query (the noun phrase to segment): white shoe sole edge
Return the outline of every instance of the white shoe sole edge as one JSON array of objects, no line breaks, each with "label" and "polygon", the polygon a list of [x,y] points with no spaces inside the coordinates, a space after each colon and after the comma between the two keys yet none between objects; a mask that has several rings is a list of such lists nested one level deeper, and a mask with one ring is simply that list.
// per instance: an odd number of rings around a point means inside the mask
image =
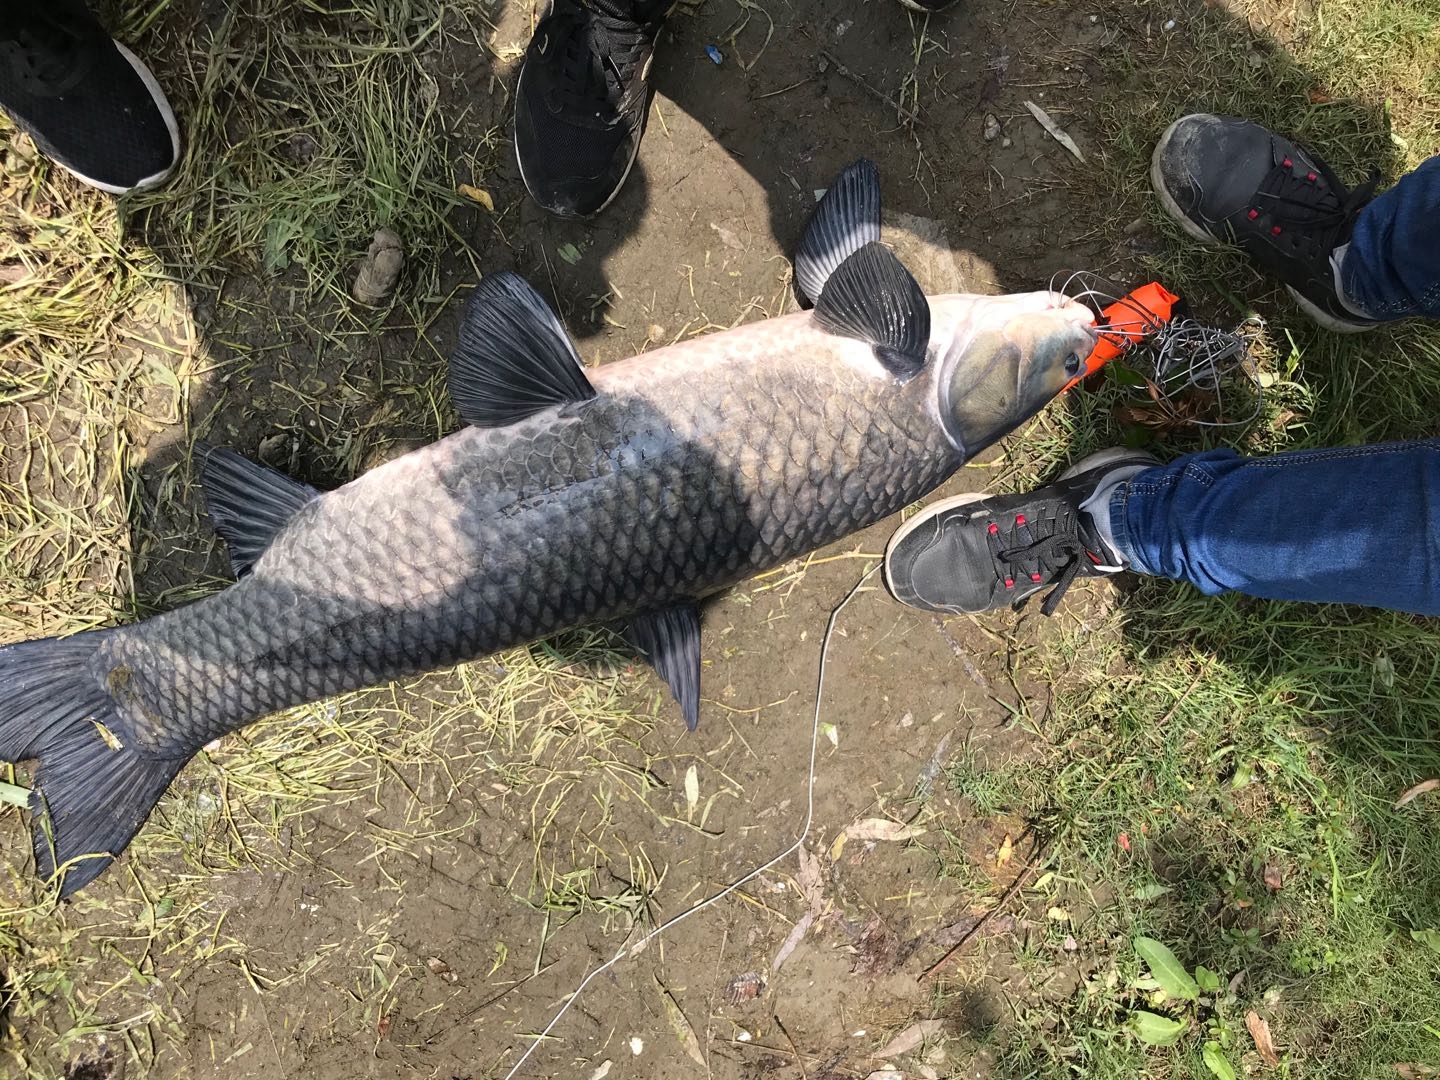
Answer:
[{"label": "white shoe sole edge", "polygon": [[181,144],[178,122],[164,93],[151,71],[135,54],[117,40],[113,43],[121,55],[131,66],[142,81],[159,111],[170,135],[173,159],[171,165],[162,171],[128,186],[122,186],[105,183],[87,175],[57,160],[56,164],[86,185],[113,195],[121,195],[150,189],[158,186],[171,176],[179,163]]}]

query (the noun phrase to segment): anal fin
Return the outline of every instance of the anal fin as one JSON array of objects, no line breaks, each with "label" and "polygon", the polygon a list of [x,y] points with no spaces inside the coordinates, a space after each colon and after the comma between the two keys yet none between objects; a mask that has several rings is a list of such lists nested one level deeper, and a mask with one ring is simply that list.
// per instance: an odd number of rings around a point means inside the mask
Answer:
[{"label": "anal fin", "polygon": [[451,359],[448,375],[449,390],[462,419],[472,425],[494,428],[509,425],[550,407],[588,400],[597,395],[569,338],[554,312],[526,281],[512,271],[488,274],[475,289],[466,305],[457,347]]},{"label": "anal fin", "polygon": [[320,494],[317,490],[264,465],[253,462],[230,450],[203,446],[200,478],[209,516],[216,531],[226,542],[233,572],[239,577],[247,574],[275,536],[301,508]]},{"label": "anal fin", "polygon": [[697,606],[692,603],[685,603],[668,609],[631,618],[622,634],[666,682],[680,706],[687,728],[693,732],[698,727],[701,658],[700,645],[700,618]]},{"label": "anal fin", "polygon": [[816,319],[828,332],[868,342],[874,349],[876,357],[895,376],[904,381],[919,372],[926,362],[931,326],[930,308],[921,288],[897,257],[878,241],[867,244],[846,259],[829,277],[815,307]]}]

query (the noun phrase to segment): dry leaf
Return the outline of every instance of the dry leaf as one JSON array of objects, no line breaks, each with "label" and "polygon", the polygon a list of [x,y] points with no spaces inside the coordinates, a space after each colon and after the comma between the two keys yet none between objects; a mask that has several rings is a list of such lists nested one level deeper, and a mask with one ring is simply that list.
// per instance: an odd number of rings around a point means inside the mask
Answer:
[{"label": "dry leaf", "polygon": [[829,850],[829,857],[832,862],[838,863],[841,857],[846,842],[848,838],[846,832],[842,831],[837,836]]},{"label": "dry leaf", "polygon": [[823,874],[819,859],[802,844],[797,851],[800,864],[800,870],[797,880],[797,884],[806,902],[810,914],[817,917],[823,913],[825,904]]},{"label": "dry leaf", "polygon": [[699,787],[697,769],[692,763],[687,769],[684,780],[684,787],[687,805],[687,819],[693,821],[699,800]]},{"label": "dry leaf", "polygon": [[488,191],[468,184],[461,184],[458,189],[459,194],[478,204],[491,213],[495,210],[493,199]]},{"label": "dry leaf", "polygon": [[904,1080],[903,1074],[894,1069],[887,1068],[869,1073],[865,1080]]},{"label": "dry leaf", "polygon": [[1266,888],[1273,892],[1280,890],[1284,884],[1284,877],[1280,868],[1268,862],[1263,869],[1262,877]]},{"label": "dry leaf", "polygon": [[706,1067],[706,1060],[695,1032],[676,1001],[657,976],[655,980],[670,1025],[688,1056],[702,1067]]},{"label": "dry leaf", "polygon": [[1023,103],[1033,116],[1052,137],[1076,157],[1079,161],[1084,162],[1084,157],[1079,148],[1070,136],[1064,132],[1044,110],[1032,101],[1027,100]]},{"label": "dry leaf", "polygon": [[785,940],[772,963],[772,971],[777,971],[798,945],[814,921],[815,916],[807,912],[797,923]]},{"label": "dry leaf", "polygon": [[1261,1058],[1268,1067],[1275,1068],[1279,1066],[1279,1058],[1274,1047],[1268,1023],[1252,1010],[1247,1012],[1245,1019],[1246,1024]]},{"label": "dry leaf", "polygon": [[943,1021],[938,1019],[930,1019],[913,1024],[897,1035],[881,1049],[875,1052],[874,1057],[882,1060],[899,1056],[917,1048],[925,1039],[938,1035],[943,1028]]},{"label": "dry leaf", "polygon": [[737,1006],[758,997],[764,989],[765,985],[763,978],[758,972],[750,971],[734,977],[727,984],[724,990],[724,999],[733,1006]]},{"label": "dry leaf", "polygon": [[1004,867],[1009,863],[1013,855],[1014,846],[1012,836],[1007,832],[996,854],[996,863],[997,867]]},{"label": "dry leaf", "polygon": [[589,1080],[603,1080],[609,1073],[613,1064],[610,1059],[605,1059],[590,1075]]},{"label": "dry leaf", "polygon": [[1429,1077],[1440,1076],[1440,1070],[1430,1066],[1418,1063],[1395,1063],[1393,1067],[1404,1080],[1422,1080]]},{"label": "dry leaf", "polygon": [[922,826],[910,825],[879,818],[871,818],[856,821],[846,828],[845,833],[852,840],[896,842],[909,840],[924,834],[926,830]]},{"label": "dry leaf", "polygon": [[1420,796],[1440,788],[1440,779],[1429,779],[1413,786],[1400,795],[1394,804],[1394,809],[1399,809]]}]

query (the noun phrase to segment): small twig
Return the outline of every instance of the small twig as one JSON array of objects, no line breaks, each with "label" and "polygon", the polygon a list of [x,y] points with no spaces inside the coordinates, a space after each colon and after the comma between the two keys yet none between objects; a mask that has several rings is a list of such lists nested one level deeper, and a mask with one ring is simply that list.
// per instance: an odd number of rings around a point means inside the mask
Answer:
[{"label": "small twig", "polygon": [[838,72],[895,110],[898,117],[904,121],[919,126],[927,126],[925,121],[886,94],[872,86],[861,77],[849,69],[831,53],[821,49],[820,55],[836,67]]},{"label": "small twig", "polygon": [[1031,874],[1047,860],[1041,857],[1043,851],[1036,854],[1018,876],[997,904],[982,916],[976,924],[953,946],[939,959],[917,977],[917,982],[922,982],[931,977],[942,967],[959,954],[969,942],[975,938],[990,919],[1003,909],[1025,885]]},{"label": "small twig", "polygon": [[774,1015],[774,1019],[777,1026],[786,1039],[789,1045],[801,1074],[802,1080],[808,1080],[808,1074],[802,1057],[799,1052],[797,1047],[778,1015]]}]

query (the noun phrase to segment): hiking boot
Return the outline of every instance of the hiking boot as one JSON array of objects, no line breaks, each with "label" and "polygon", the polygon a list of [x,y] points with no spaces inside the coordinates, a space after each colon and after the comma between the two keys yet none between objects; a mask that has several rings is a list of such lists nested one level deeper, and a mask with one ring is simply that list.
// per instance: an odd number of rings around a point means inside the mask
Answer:
[{"label": "hiking boot", "polygon": [[650,76],[655,43],[673,0],[552,0],[536,28],[521,68],[516,91],[515,146],[521,175],[528,192],[547,210],[564,217],[589,217],[602,211],[619,192],[635,160],[647,118],[651,94]]},{"label": "hiking boot", "polygon": [[[1146,452],[1115,448],[1088,456],[1071,467],[1056,482],[1028,493],[1004,496],[965,494],[935,502],[905,523],[889,540],[884,561],[885,584],[895,599],[909,606],[942,613],[976,613],[1008,606],[1018,608],[1037,591],[1052,589],[1041,607],[1042,614],[1051,615],[1075,577],[1118,573],[1128,566],[1113,545],[1108,523],[1108,501],[1116,485],[1159,462]],[[1105,516],[1100,526],[1092,516],[1092,506]]]},{"label": "hiking boot", "polygon": [[86,184],[114,194],[154,187],[169,177],[180,157],[180,138],[175,116],[150,70],[124,46],[112,40],[80,0],[47,0],[44,5],[6,0],[0,16],[0,107],[31,137],[42,152]]},{"label": "hiking boot", "polygon": [[1152,157],[1151,182],[1165,210],[1190,235],[1204,244],[1228,243],[1242,248],[1262,272],[1281,281],[1304,310],[1319,324],[1335,332],[1354,333],[1374,327],[1378,323],[1346,305],[1340,288],[1337,250],[1348,244],[1358,213],[1373,197],[1378,175],[1353,192],[1347,189],[1324,162],[1306,150],[1250,121],[1208,114],[1193,114],[1174,121],[1162,136]]}]

